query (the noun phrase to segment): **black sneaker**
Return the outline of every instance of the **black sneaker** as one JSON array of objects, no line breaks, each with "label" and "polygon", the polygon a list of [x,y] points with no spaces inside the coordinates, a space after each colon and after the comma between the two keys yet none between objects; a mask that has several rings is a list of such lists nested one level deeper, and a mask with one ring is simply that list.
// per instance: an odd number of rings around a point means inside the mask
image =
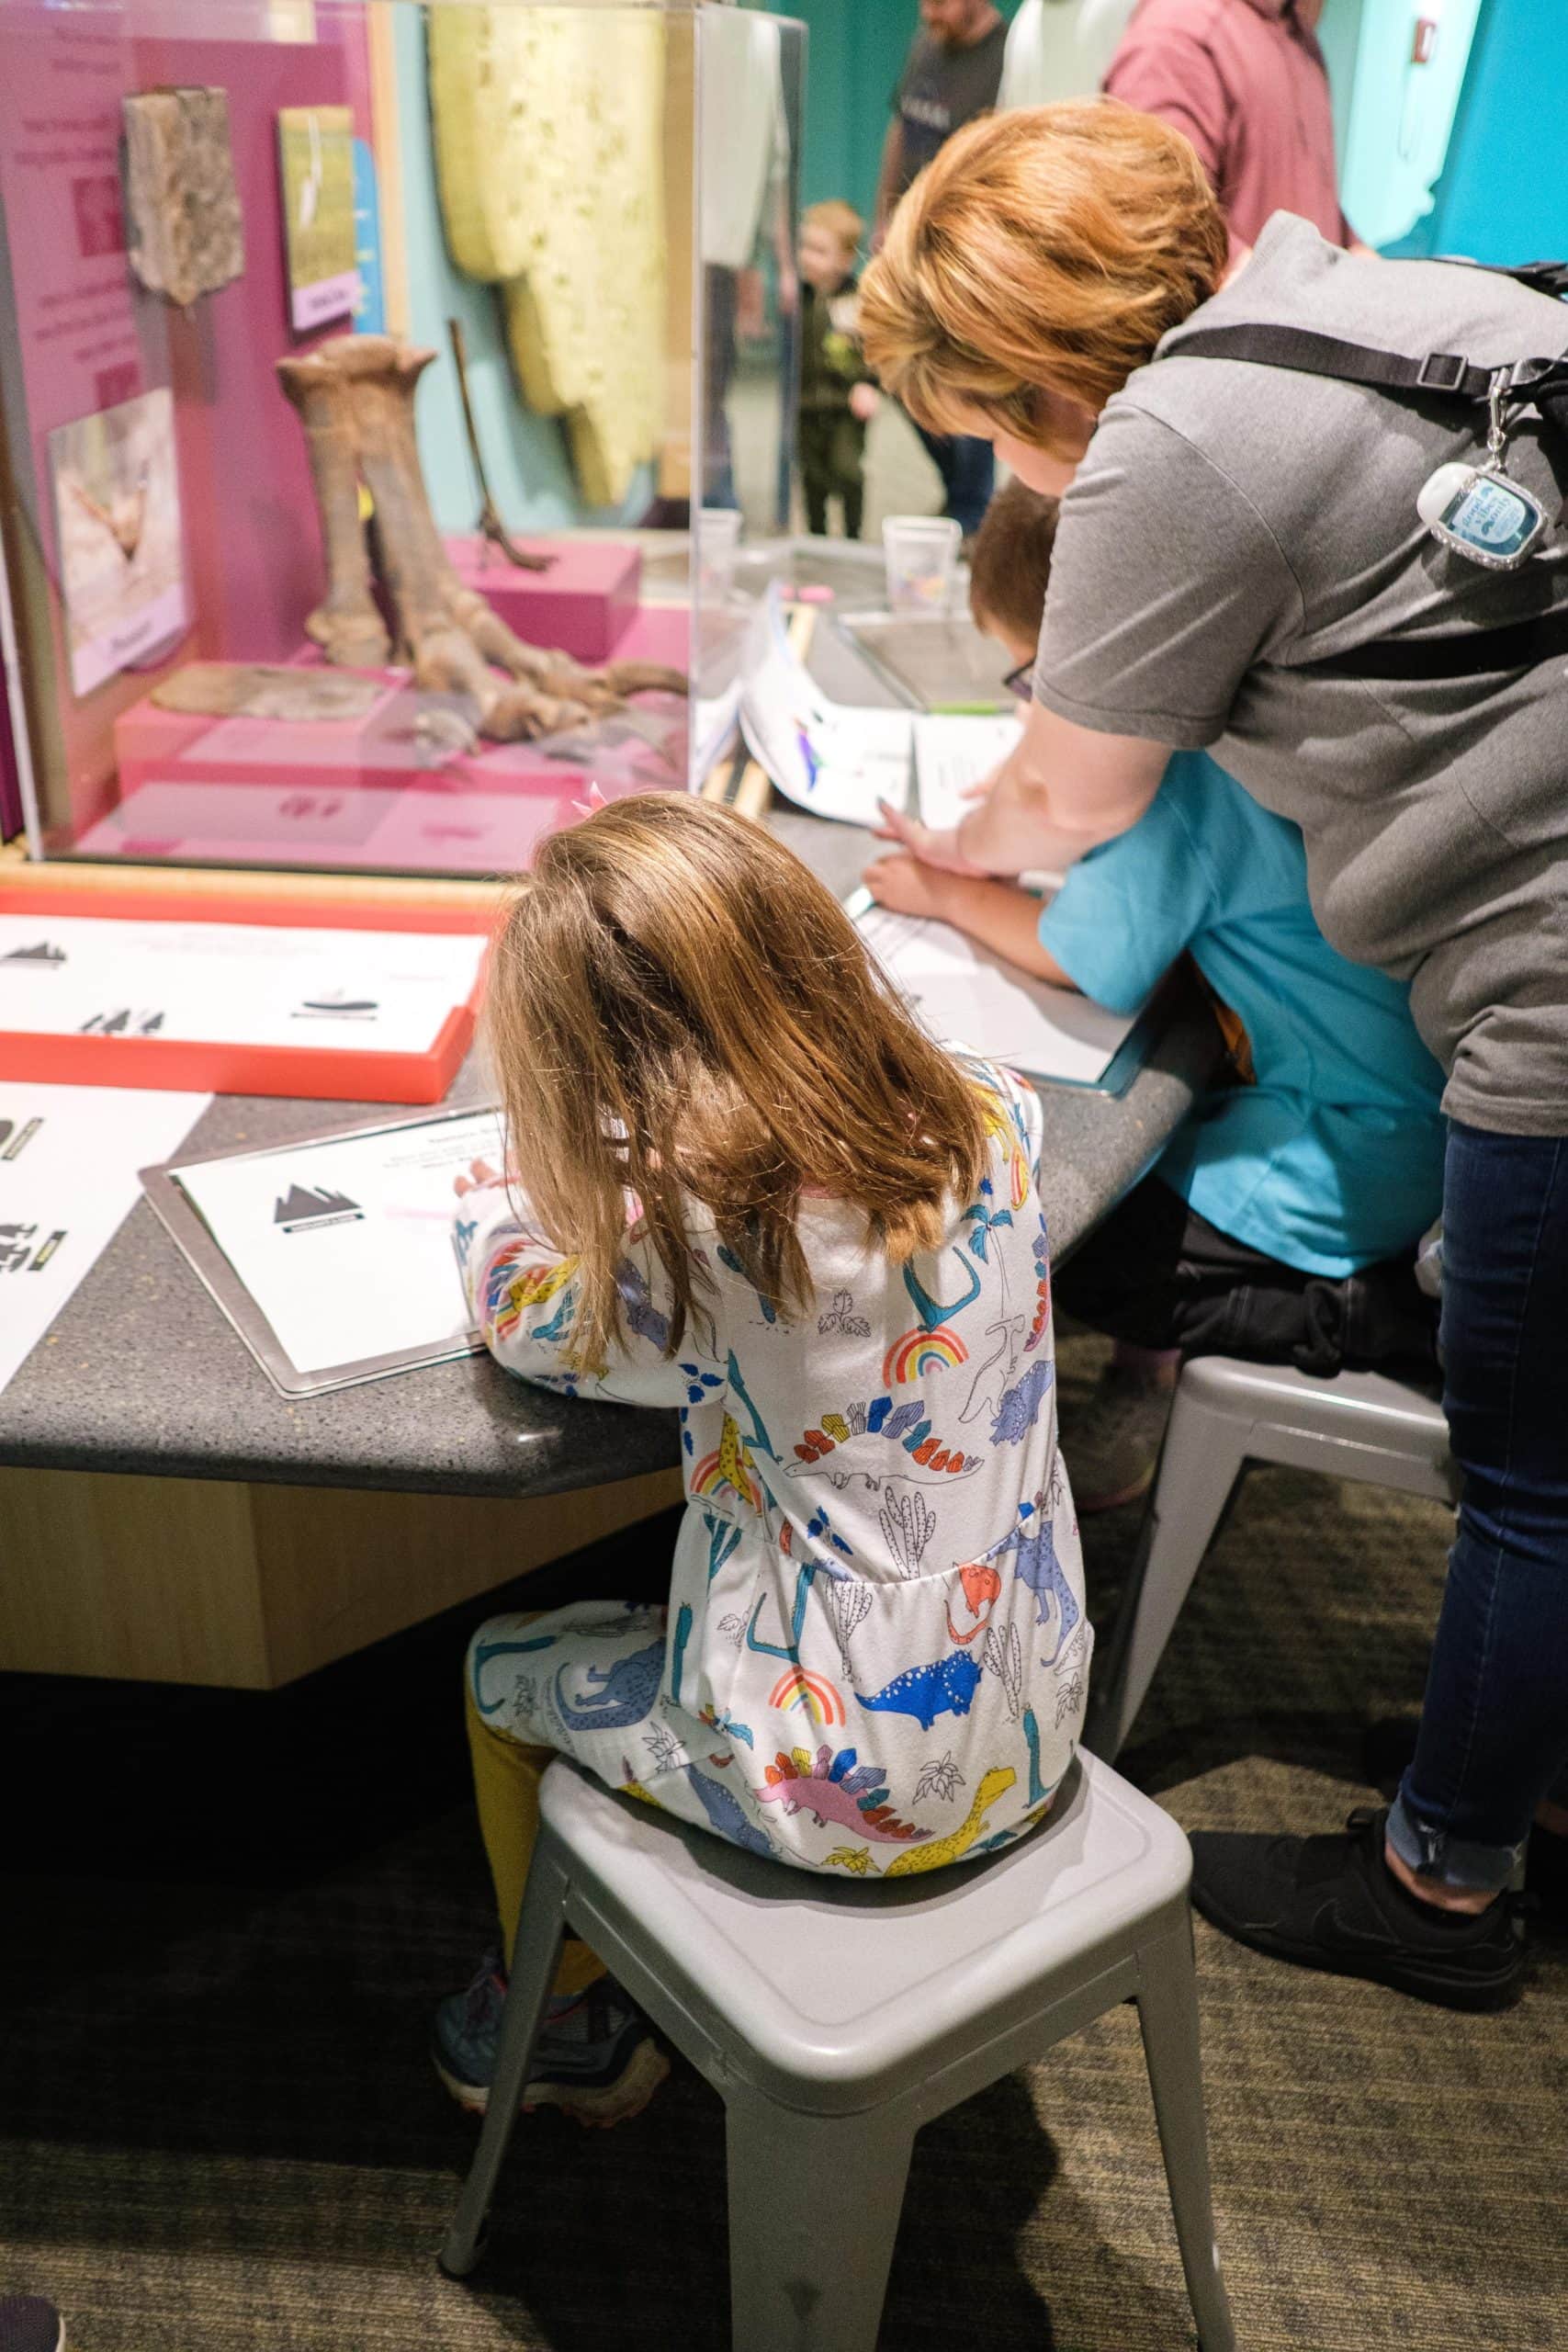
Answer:
[{"label": "black sneaker", "polygon": [[42,2297],[20,2295],[0,2299],[0,2352],[64,2352],[65,2339],[63,2324],[56,2306]]},{"label": "black sneaker", "polygon": [[[1532,1901],[1532,1917],[1540,1928],[1556,1936],[1568,1935],[1568,1837],[1548,1831],[1537,1824],[1529,1831],[1525,1861],[1525,1888]],[[1366,1781],[1393,1801],[1415,1756],[1419,1718],[1415,1716],[1382,1718],[1368,1726],[1363,1737],[1363,1770]]]},{"label": "black sneaker", "polygon": [[1193,1835],[1192,1901],[1204,1917],[1235,1939],[1279,1959],[1338,1973],[1369,1979],[1450,2007],[1478,2010],[1504,2007],[1515,1997],[1522,1963],[1511,1902],[1504,1895],[1477,1916],[1441,1912],[1407,1893],[1389,1872],[1382,1859],[1386,1810],[1359,1809],[1349,1815],[1347,1834],[1302,1838],[1210,1832]]}]

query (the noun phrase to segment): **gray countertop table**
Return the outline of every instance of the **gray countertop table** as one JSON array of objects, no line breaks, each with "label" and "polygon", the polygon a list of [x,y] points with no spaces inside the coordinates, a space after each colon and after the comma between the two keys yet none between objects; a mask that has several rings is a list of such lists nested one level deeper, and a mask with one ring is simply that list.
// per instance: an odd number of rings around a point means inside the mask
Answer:
[{"label": "gray countertop table", "polygon": [[[139,1204],[26,1364],[0,1396],[0,1463],[16,1465],[478,1496],[547,1495],[673,1466],[679,1458],[675,1415],[563,1399],[520,1384],[479,1356],[311,1398],[288,1399],[276,1392],[144,1202]],[[1194,991],[1177,989],[1146,1062],[1121,1098],[1047,1086],[1042,1190],[1057,1258],[1072,1248],[1147,1170],[1217,1065],[1217,1030]],[[397,1117],[396,1107],[227,1096],[215,1101],[185,1146],[192,1156]],[[869,846],[865,834],[784,808],[773,819],[780,834],[839,892],[853,887]],[[851,691],[848,650],[825,630],[818,673],[831,693]],[[447,1098],[454,1105],[479,1098],[482,1080],[470,1061]],[[888,700],[864,672],[861,699]]]},{"label": "gray countertop table", "polygon": [[[11,1464],[477,1495],[547,1494],[674,1465],[679,1453],[674,1415],[568,1400],[522,1385],[485,1357],[462,1360],[312,1398],[286,1398],[273,1388],[145,1203],[140,1204],[0,1399],[0,1462]],[[1149,1167],[1215,1065],[1216,1030],[1195,993],[1179,995],[1148,1059],[1122,1098],[1047,1086],[1042,1189],[1058,1259],[1079,1240]],[[231,1097],[215,1100],[186,1147],[193,1156],[397,1116],[394,1107]],[[835,863],[852,862],[852,838],[809,817],[782,819],[780,829],[792,841],[837,831]],[[479,1097],[479,1076],[470,1064],[448,1098],[455,1103]]]}]

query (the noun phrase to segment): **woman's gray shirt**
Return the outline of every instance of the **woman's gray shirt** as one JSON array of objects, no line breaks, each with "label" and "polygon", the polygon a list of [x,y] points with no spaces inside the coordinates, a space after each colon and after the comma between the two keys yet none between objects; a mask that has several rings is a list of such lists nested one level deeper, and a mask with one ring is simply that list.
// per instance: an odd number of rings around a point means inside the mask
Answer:
[{"label": "woman's gray shirt", "polygon": [[[1497,628],[1568,604],[1568,530],[1558,523],[1519,572],[1492,573],[1440,548],[1416,517],[1416,495],[1438,464],[1481,454],[1464,411],[1240,361],[1179,356],[1183,327],[1107,406],[1062,511],[1036,675],[1037,699],[1084,728],[1212,750],[1259,801],[1303,828],[1314,910],[1327,938],[1348,956],[1408,978],[1420,1032],[1450,1075],[1444,1106],[1453,1117],[1502,1133],[1568,1134],[1568,659],[1557,657],[1522,676],[1413,683],[1322,676],[1308,665],[1377,640]],[[1248,268],[1187,323],[1284,322],[1408,354],[1454,350],[1484,366],[1568,349],[1568,309],[1503,277],[1451,266],[1356,259],[1329,245],[1305,221],[1280,213],[1266,227]],[[1507,467],[1557,516],[1568,487],[1568,447],[1551,441],[1531,412],[1508,444]]]}]

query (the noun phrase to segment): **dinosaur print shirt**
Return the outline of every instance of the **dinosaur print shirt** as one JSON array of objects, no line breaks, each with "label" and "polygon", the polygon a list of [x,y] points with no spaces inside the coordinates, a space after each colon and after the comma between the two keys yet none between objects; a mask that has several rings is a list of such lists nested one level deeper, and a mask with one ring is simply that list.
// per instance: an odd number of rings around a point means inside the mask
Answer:
[{"label": "dinosaur print shirt", "polygon": [[[623,1781],[673,1811],[797,1865],[864,1873],[926,1870],[1011,1839],[1041,1815],[1070,1762],[1086,1701],[1090,1645],[1076,1518],[1057,1446],[1046,1223],[1035,1188],[1042,1106],[1034,1092],[993,1065],[967,1062],[987,1102],[992,1154],[978,1197],[954,1206],[942,1249],[897,1265],[868,1238],[863,1217],[828,1199],[803,1202],[798,1229],[817,1291],[807,1315],[787,1320],[756,1293],[696,1204],[688,1231],[709,1280],[674,1359],[668,1358],[667,1284],[657,1254],[632,1226],[619,1278],[627,1333],[615,1361],[592,1377],[565,1370],[561,1352],[573,1327],[573,1263],[526,1231],[500,1183],[467,1195],[457,1213],[457,1246],[475,1318],[496,1359],[519,1376],[565,1393],[680,1408],[687,1510],[677,1544],[657,1701],[626,1728]],[[600,1694],[588,1689],[551,1702],[592,1707]]]}]

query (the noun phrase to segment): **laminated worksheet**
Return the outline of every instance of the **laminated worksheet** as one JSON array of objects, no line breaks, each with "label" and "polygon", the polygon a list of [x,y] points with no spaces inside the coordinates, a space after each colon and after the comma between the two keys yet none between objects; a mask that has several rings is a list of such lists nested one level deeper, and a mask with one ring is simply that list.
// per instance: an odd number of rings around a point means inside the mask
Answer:
[{"label": "laminated worksheet", "polygon": [[776,582],[756,613],[743,656],[742,728],[750,749],[778,789],[799,807],[835,820],[875,828],[881,799],[902,810],[908,801],[912,767],[913,717],[909,711],[834,704],[823,694],[789,642]]},{"label": "laminated worksheet", "polygon": [[40,1340],[140,1196],[139,1169],[175,1152],[211,1100],[207,1094],[42,1084],[0,1080],[0,1388],[4,1387]]},{"label": "laminated worksheet", "polygon": [[955,827],[976,804],[965,797],[968,787],[988,778],[1017,746],[1022,735],[1022,721],[1011,713],[994,715],[919,714],[913,721],[914,761],[919,818],[928,827],[943,830]]},{"label": "laminated worksheet", "polygon": [[420,1118],[147,1171],[148,1194],[216,1298],[278,1386],[292,1395],[344,1385],[468,1352],[478,1347],[454,1254],[455,1180],[477,1159],[500,1168],[503,1144],[499,1113],[486,1108]]},{"label": "laminated worksheet", "polygon": [[863,890],[847,903],[858,928],[923,1027],[940,1041],[956,1043],[1034,1078],[1089,1087],[1117,1088],[1135,1067],[1135,1033],[1141,1014],[1113,1014],[1074,991],[1034,979],[943,922],[897,914],[879,907]]},{"label": "laminated worksheet", "polygon": [[486,945],[483,936],[406,931],[328,930],[248,922],[154,921],[59,915],[41,906],[38,911],[0,912],[0,1032],[179,1041],[265,1047],[332,1046],[389,1056],[427,1053],[476,985]]}]

